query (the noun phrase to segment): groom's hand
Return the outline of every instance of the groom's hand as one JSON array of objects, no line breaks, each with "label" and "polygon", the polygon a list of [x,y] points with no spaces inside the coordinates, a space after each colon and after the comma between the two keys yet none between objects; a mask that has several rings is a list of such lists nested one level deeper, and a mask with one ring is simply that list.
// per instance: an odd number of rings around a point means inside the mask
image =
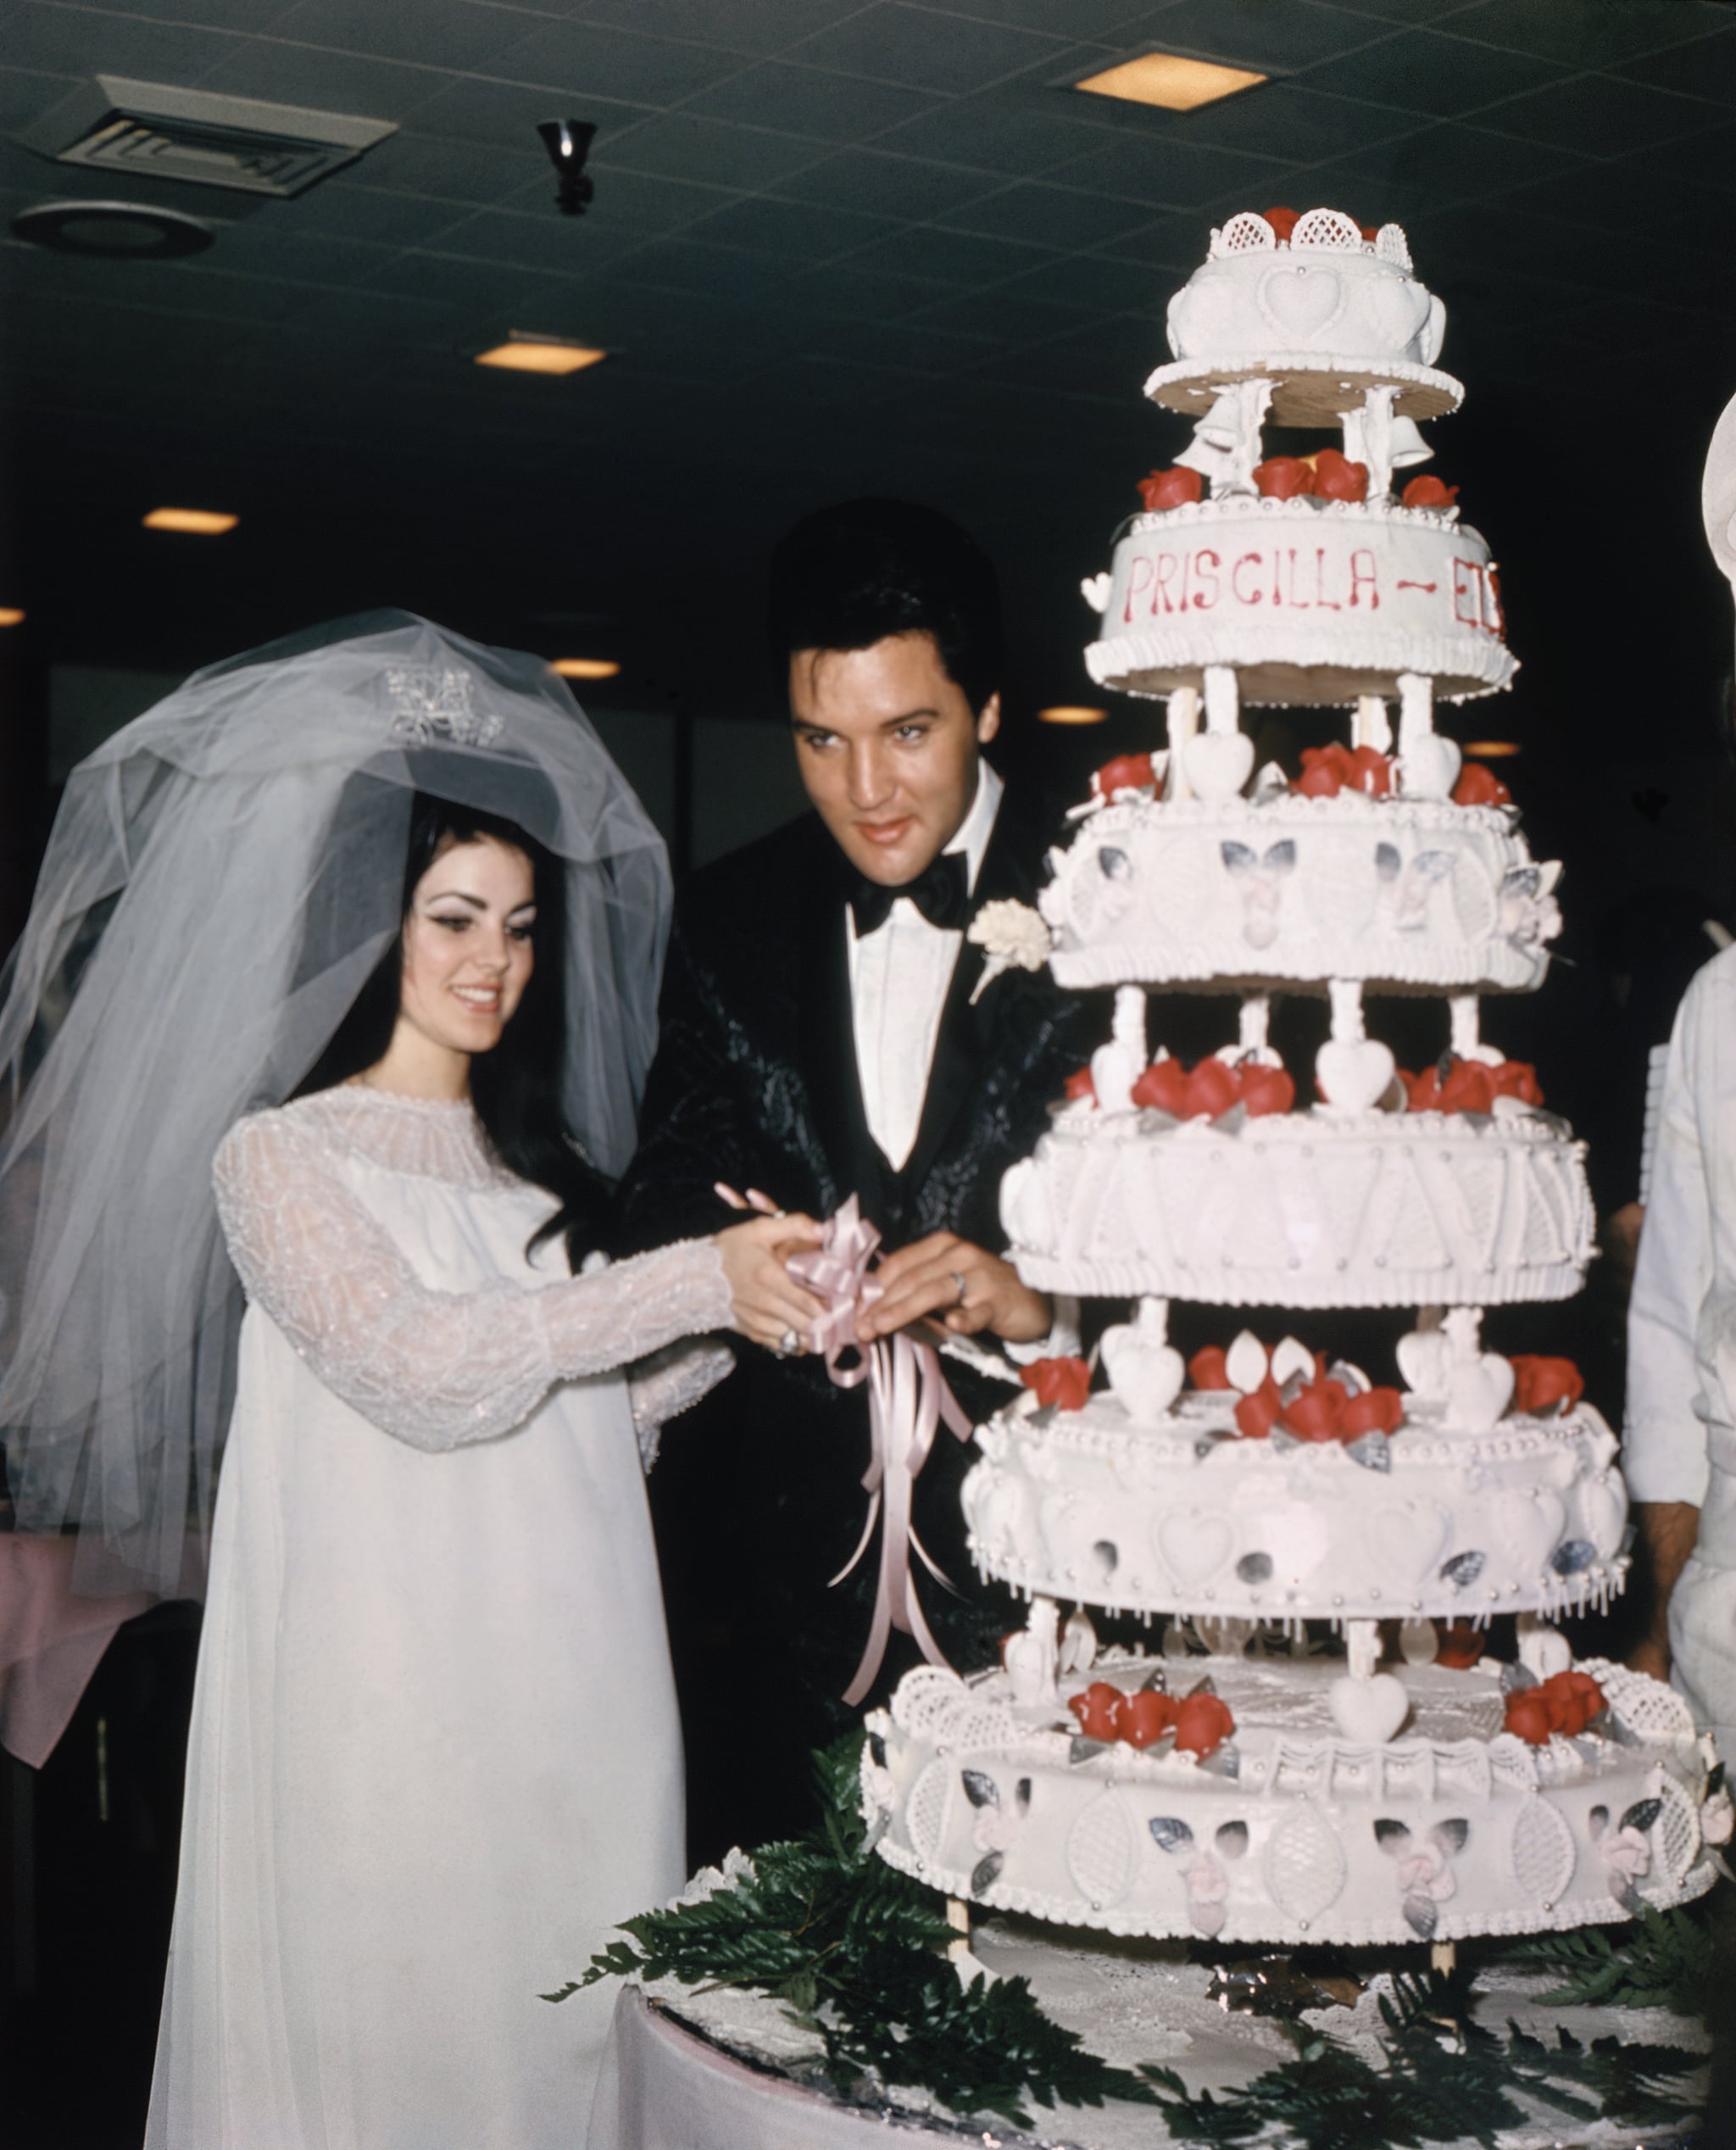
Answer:
[{"label": "groom's hand", "polygon": [[884,1295],[858,1317],[858,1332],[865,1342],[887,1335],[927,1315],[938,1318],[955,1334],[971,1334],[987,1330],[1009,1342],[1031,1342],[1046,1335],[1052,1325],[1053,1312],[1049,1299],[1025,1285],[1010,1263],[954,1234],[938,1232],[903,1248],[883,1261],[873,1273]]}]

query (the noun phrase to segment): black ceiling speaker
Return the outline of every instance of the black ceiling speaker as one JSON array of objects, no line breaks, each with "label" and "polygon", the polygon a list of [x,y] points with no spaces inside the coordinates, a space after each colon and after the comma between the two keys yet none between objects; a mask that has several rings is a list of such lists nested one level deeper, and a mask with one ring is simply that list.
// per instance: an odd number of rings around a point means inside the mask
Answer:
[{"label": "black ceiling speaker", "polygon": [[128,202],[78,199],[35,204],[17,214],[10,226],[14,237],[60,253],[92,258],[143,260],[174,259],[201,252],[212,244],[214,235],[209,226],[184,213],[159,206]]},{"label": "black ceiling speaker", "polygon": [[563,214],[581,215],[594,197],[594,183],[582,169],[596,129],[596,124],[568,119],[559,119],[540,123],[537,129],[559,175],[558,204]]}]

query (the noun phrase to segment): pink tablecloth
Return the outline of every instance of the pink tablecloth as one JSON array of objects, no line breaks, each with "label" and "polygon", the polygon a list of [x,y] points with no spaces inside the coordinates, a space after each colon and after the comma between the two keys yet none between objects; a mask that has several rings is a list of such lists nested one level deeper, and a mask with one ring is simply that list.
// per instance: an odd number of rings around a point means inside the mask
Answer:
[{"label": "pink tablecloth", "polygon": [[158,1601],[145,1592],[115,1598],[74,1596],[70,1585],[75,1541],[70,1538],[31,1536],[0,1533],[0,1746],[32,1767],[41,1768],[53,1751],[118,1627]]}]

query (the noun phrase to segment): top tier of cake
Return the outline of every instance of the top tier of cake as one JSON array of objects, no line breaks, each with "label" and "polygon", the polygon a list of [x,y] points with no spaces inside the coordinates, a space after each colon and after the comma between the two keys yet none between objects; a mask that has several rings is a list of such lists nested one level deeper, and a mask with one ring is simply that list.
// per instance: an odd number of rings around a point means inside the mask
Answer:
[{"label": "top tier of cake", "polygon": [[1317,208],[1298,218],[1285,211],[1244,212],[1213,233],[1209,258],[1171,301],[1166,326],[1175,362],[1158,368],[1147,382],[1146,394],[1168,407],[1196,413],[1208,409],[1224,385],[1260,375],[1272,382],[1271,416],[1286,425],[1323,425],[1358,407],[1371,386],[1392,386],[1398,413],[1414,420],[1451,411],[1462,398],[1460,383],[1434,368],[1444,333],[1444,308],[1415,276],[1405,234],[1396,223],[1366,231],[1339,211]]}]

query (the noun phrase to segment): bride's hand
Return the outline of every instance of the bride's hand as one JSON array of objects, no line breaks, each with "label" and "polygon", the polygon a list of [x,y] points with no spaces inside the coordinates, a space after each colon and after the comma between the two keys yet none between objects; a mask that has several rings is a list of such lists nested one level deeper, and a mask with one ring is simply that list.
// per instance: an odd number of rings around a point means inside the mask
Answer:
[{"label": "bride's hand", "polygon": [[804,1215],[762,1216],[720,1232],[715,1238],[732,1295],[733,1324],[739,1333],[783,1356],[785,1339],[793,1332],[804,1347],[810,1328],[823,1311],[822,1302],[789,1276],[784,1265],[791,1255],[821,1243],[822,1228]]}]

